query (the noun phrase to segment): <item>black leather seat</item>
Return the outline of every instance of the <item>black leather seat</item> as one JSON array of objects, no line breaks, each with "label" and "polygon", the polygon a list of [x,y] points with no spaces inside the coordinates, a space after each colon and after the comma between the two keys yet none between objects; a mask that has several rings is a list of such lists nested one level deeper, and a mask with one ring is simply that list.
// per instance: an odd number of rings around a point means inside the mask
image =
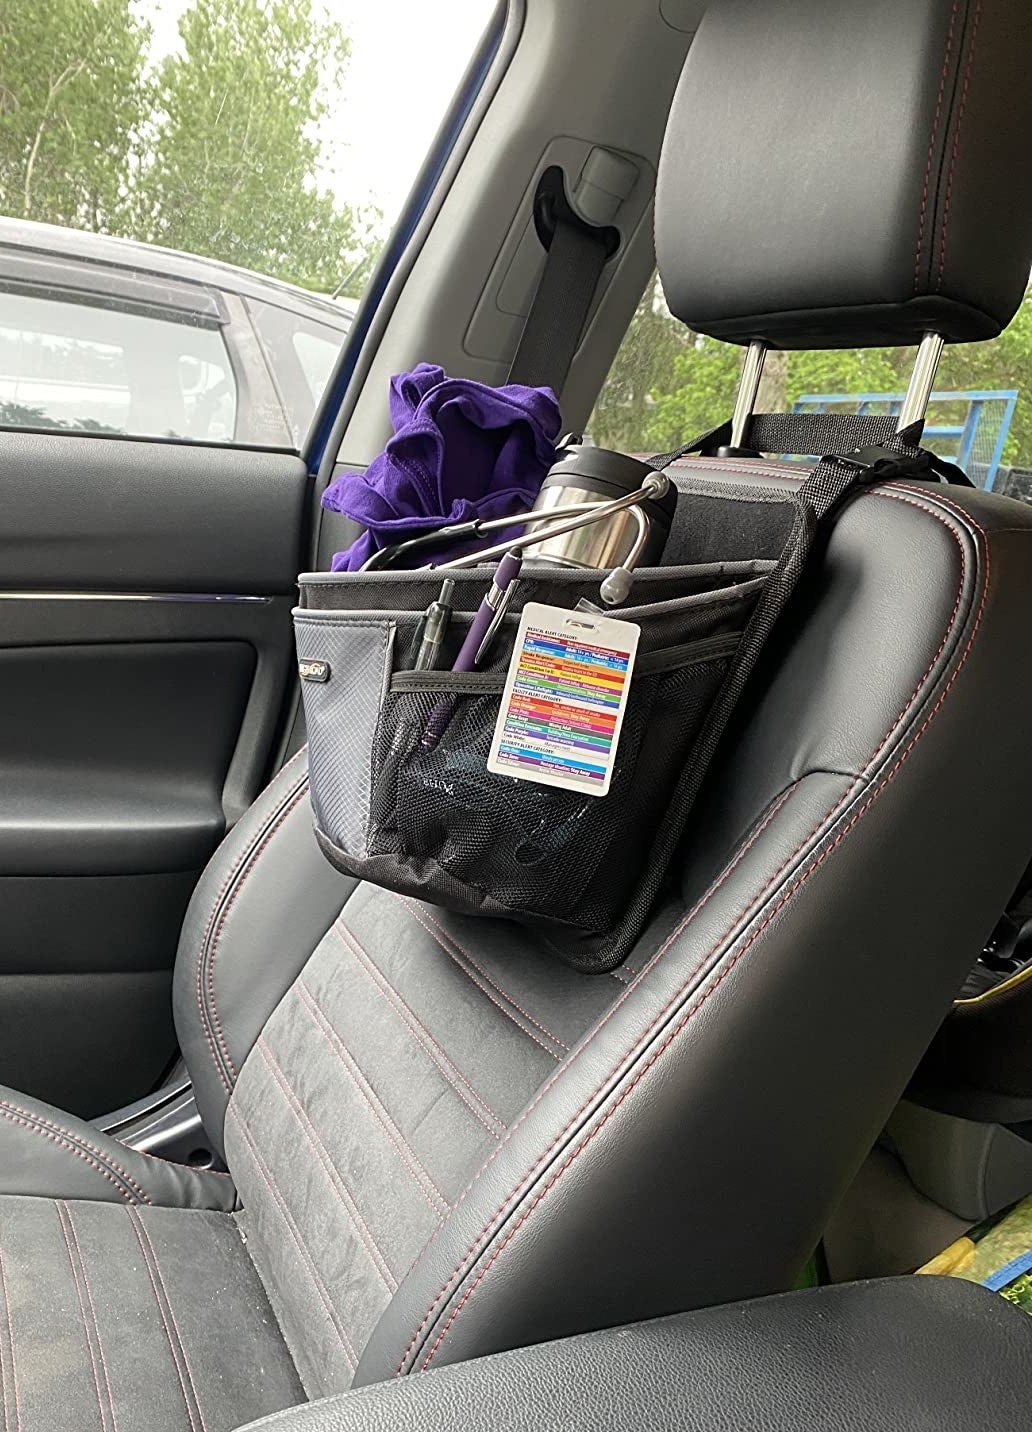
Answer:
[{"label": "black leather seat", "polygon": [[[717,761],[670,888],[638,950],[614,976],[584,977],[561,966],[515,926],[450,916],[335,875],[311,836],[304,755],[290,762],[226,841],[200,883],[183,932],[175,979],[176,1025],[209,1137],[226,1153],[229,1177],[185,1169],[131,1151],[82,1122],[9,1091],[0,1096],[0,1376],[6,1432],[221,1432],[308,1397],[550,1337],[788,1287],[905,1084],[1025,863],[1032,771],[1026,734],[1028,625],[1032,609],[1032,510],[980,492],[900,481],[870,488],[842,511],[778,630]],[[984,185],[1027,154],[1029,23],[1023,0],[881,0],[864,7],[813,0],[719,1],[693,47],[666,144],[658,202],[660,254],[669,301],[684,318],[777,341],[807,340],[825,308],[828,335],[988,334],[1008,320],[1028,277],[1029,225],[1014,203],[985,223]],[[726,236],[711,216],[737,192],[734,222],[756,238],[776,308],[750,318],[728,290],[718,316],[701,316],[702,244],[719,291]],[[784,465],[711,459],[682,464],[676,474],[685,493],[738,492],[751,503],[800,480]],[[763,128],[792,135],[807,115],[828,128],[822,190],[811,189],[806,160]],[[776,165],[762,215],[744,196]],[[893,145],[861,153],[873,114]],[[872,30],[892,64],[861,63]]]}]

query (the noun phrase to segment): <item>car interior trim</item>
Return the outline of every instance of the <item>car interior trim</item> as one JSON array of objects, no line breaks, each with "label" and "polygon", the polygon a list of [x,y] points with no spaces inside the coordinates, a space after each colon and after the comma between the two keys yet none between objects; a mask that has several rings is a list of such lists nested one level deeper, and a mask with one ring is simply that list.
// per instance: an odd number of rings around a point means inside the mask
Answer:
[{"label": "car interior trim", "polygon": [[35,601],[75,601],[191,603],[234,603],[267,604],[274,600],[272,596],[229,593],[177,593],[155,592],[126,593],[97,591],[93,592],[34,591],[18,590],[14,591],[0,591],[0,600]]},{"label": "car interior trim", "polygon": [[954,1001],[955,1007],[967,1007],[984,1005],[1002,995],[1022,985],[1032,977],[1032,964],[1011,975],[1006,979],[977,995],[958,999]]}]

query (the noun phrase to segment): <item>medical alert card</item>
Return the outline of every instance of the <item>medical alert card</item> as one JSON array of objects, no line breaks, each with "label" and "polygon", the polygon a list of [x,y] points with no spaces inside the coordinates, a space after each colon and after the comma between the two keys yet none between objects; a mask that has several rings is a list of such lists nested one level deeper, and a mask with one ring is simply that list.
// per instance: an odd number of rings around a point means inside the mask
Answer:
[{"label": "medical alert card", "polygon": [[488,760],[490,772],[595,796],[606,796],[610,786],[640,632],[638,625],[612,618],[530,602],[523,611]]}]

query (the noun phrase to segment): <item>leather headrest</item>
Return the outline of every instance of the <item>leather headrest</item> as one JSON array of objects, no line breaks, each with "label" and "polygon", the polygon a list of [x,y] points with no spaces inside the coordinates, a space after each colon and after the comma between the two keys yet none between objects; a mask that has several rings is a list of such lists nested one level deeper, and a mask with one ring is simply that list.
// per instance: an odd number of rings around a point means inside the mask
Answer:
[{"label": "leather headrest", "polygon": [[698,332],[738,342],[760,339],[786,349],[914,343],[928,330],[960,342],[994,337],[1013,317],[1027,286],[1032,256],[1032,0],[712,0],[692,44],[671,110],[659,171],[656,208],[656,254],[671,312]]}]

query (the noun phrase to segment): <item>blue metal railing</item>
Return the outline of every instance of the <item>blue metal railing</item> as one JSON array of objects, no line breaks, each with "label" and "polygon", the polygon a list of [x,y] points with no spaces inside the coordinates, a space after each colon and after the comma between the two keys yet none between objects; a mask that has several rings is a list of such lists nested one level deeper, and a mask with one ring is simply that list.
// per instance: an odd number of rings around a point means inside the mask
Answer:
[{"label": "blue metal railing", "polygon": [[[984,488],[993,490],[1019,394],[1017,390],[964,390],[932,393],[930,408],[939,403],[968,404],[965,419],[959,423],[926,423],[923,439],[932,445],[937,438],[946,444],[956,443],[955,451],[939,455],[948,456],[967,472],[974,458],[985,467]],[[845,394],[803,395],[793,404],[792,411],[822,413],[837,407],[846,407],[853,413],[898,416],[905,394],[868,393],[864,394]],[[1003,410],[995,437],[990,436],[991,450],[984,458],[977,456],[977,443],[993,425],[1002,404]]]}]

